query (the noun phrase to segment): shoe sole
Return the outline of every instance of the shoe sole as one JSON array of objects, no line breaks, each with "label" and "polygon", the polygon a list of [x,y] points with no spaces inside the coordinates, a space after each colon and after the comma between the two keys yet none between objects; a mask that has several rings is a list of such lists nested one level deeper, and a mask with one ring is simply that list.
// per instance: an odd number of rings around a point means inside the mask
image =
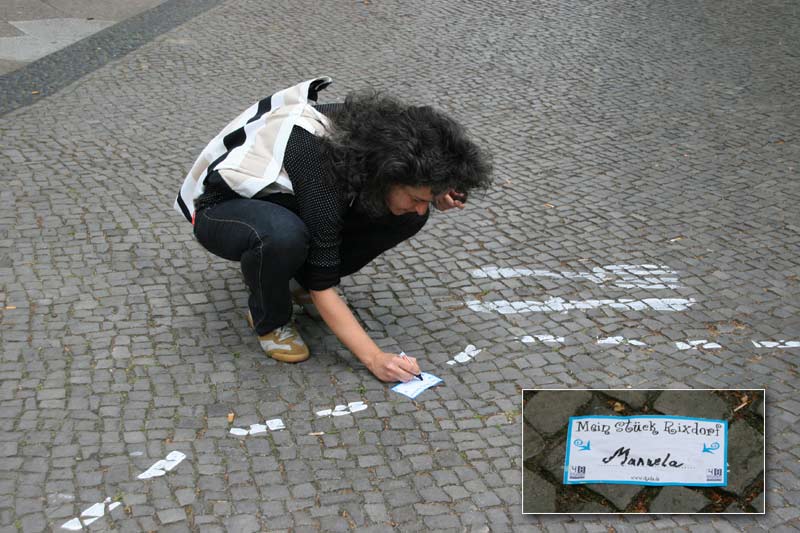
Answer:
[{"label": "shoe sole", "polygon": [[287,363],[297,363],[302,362],[308,359],[311,353],[302,354],[298,355],[292,355],[280,353],[273,353],[266,354],[275,360]]}]

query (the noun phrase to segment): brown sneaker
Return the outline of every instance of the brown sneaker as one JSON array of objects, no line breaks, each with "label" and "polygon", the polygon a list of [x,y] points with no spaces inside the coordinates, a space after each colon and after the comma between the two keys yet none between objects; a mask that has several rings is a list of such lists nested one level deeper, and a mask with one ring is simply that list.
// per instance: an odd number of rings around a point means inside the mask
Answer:
[{"label": "brown sneaker", "polygon": [[[310,353],[307,346],[293,324],[290,323],[276,329],[269,333],[258,337],[261,346],[267,355],[282,362],[295,363],[303,361],[309,358]],[[251,314],[248,309],[247,318],[250,328],[254,328],[253,322]]]}]

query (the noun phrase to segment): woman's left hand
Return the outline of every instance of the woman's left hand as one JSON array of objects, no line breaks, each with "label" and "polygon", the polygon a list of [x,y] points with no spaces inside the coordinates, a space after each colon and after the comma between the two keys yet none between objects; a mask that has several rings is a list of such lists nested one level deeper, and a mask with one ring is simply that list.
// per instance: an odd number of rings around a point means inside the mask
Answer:
[{"label": "woman's left hand", "polygon": [[454,189],[449,191],[435,196],[433,201],[436,208],[441,211],[445,211],[452,208],[457,208],[462,209],[466,206],[463,202],[454,198],[453,197],[452,193],[455,193]]}]

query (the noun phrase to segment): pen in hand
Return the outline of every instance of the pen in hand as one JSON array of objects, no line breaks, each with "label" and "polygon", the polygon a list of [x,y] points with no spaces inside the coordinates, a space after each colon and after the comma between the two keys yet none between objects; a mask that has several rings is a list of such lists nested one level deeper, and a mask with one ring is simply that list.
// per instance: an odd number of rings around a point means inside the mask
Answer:
[{"label": "pen in hand", "polygon": [[[422,381],[424,381],[424,379],[422,378],[421,374],[413,374],[416,378]],[[408,359],[407,355],[403,352],[402,351],[399,355],[403,358],[407,360],[409,360]]]}]

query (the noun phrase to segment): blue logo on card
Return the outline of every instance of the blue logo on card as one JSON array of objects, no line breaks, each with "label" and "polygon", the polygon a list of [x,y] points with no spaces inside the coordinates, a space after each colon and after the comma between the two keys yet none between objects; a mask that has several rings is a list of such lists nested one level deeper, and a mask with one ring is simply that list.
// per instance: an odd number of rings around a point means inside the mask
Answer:
[{"label": "blue logo on card", "polygon": [[717,442],[713,442],[710,446],[706,446],[704,442],[703,447],[702,453],[708,453],[713,454],[716,449],[717,451],[720,447],[720,444]]},{"label": "blue logo on card", "polygon": [[576,439],[573,444],[577,447],[582,451],[589,451],[591,450],[590,445],[590,441],[587,441],[585,445],[581,439]]}]

